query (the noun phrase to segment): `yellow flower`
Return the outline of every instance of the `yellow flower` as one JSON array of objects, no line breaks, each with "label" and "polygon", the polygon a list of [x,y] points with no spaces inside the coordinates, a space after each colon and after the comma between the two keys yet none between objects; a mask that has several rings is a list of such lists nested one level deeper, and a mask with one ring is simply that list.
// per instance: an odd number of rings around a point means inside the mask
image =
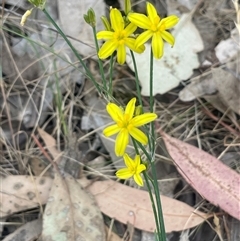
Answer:
[{"label": "yellow flower", "polygon": [[108,137],[118,133],[116,139],[115,148],[115,152],[117,156],[122,156],[125,152],[125,150],[129,142],[129,134],[138,141],[143,144],[148,144],[148,138],[138,127],[142,126],[156,119],[157,115],[154,113],[146,113],[138,115],[134,117],[132,116],[134,115],[136,98],[132,98],[128,103],[126,107],[125,111],[113,103],[109,103],[106,108],[108,113],[111,117],[116,123],[116,124],[107,127],[103,130],[103,134]]},{"label": "yellow flower", "polygon": [[163,49],[164,45],[163,40],[164,40],[173,46],[175,41],[174,37],[168,32],[166,30],[171,28],[178,23],[179,19],[177,16],[173,15],[169,16],[165,18],[161,19],[157,12],[155,8],[151,3],[147,2],[146,7],[147,5],[147,16],[143,14],[135,13],[129,13],[128,15],[128,19],[133,23],[139,27],[143,29],[145,29],[145,31],[137,37],[136,42],[136,47],[142,45],[146,42],[152,37],[152,49],[154,57],[157,59],[161,58],[163,54]]},{"label": "yellow flower", "polygon": [[143,186],[143,181],[141,175],[139,174],[145,170],[146,170],[146,166],[143,164],[141,164],[140,156],[138,155],[136,155],[134,160],[130,158],[127,154],[123,154],[125,155],[123,156],[126,167],[121,169],[116,172],[116,176],[121,179],[127,179],[133,177],[135,182],[140,186]]},{"label": "yellow flower", "polygon": [[126,55],[126,47],[127,47],[134,51],[138,53],[142,53],[145,49],[144,45],[139,45],[137,48],[135,45],[135,41],[137,40],[130,36],[136,29],[137,27],[135,24],[131,23],[125,27],[124,24],[125,26],[124,20],[119,10],[115,8],[114,8],[110,10],[110,19],[112,31],[107,30],[98,32],[97,35],[97,39],[102,39],[107,40],[100,49],[98,53],[99,59],[103,59],[107,58],[112,55],[115,50],[117,50],[117,60],[119,64],[123,64],[125,63]]}]

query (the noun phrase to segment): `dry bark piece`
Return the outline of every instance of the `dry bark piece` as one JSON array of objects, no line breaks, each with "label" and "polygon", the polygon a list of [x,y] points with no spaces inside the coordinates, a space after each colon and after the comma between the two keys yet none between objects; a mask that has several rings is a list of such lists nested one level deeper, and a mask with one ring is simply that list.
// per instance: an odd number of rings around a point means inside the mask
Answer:
[{"label": "dry bark piece", "polygon": [[240,220],[240,211],[239,207],[240,199],[239,193],[240,181],[240,175],[236,172],[222,163],[222,162],[213,156],[193,146],[183,142],[175,138],[169,136],[163,132],[161,132],[162,136],[164,140],[168,151],[170,155],[173,159],[176,166],[179,172],[191,186],[205,198],[213,204],[221,208],[232,216]]}]

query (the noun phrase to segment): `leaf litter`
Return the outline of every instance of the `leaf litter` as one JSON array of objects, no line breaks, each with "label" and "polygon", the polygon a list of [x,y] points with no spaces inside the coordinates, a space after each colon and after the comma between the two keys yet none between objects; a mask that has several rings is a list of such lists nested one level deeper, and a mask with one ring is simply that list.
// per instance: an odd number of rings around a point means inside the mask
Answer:
[{"label": "leaf litter", "polygon": [[[38,25],[39,32],[33,35],[28,32],[30,38],[37,42],[38,36],[48,46],[52,44],[56,47],[56,56],[61,52],[67,56],[61,63],[57,62],[55,70],[53,64],[48,70],[49,64],[60,58],[54,58],[54,61],[49,57],[49,51],[41,52],[40,56],[46,56],[38,60],[45,65],[43,72],[37,64],[33,65],[30,64],[39,59],[31,48],[25,48],[26,53],[22,59],[15,56],[19,71],[9,71],[8,66],[12,66],[13,63],[6,58],[3,66],[4,78],[6,84],[0,97],[1,106],[7,106],[11,111],[11,115],[7,116],[7,108],[3,113],[3,119],[1,119],[0,138],[3,144],[3,158],[0,165],[2,173],[9,175],[1,180],[6,189],[3,189],[3,198],[4,208],[1,207],[1,211],[11,222],[12,215],[17,212],[22,212],[27,218],[27,213],[23,210],[28,210],[40,206],[40,213],[44,208],[43,204],[47,202],[50,188],[51,189],[53,180],[49,177],[30,177],[32,169],[39,175],[43,175],[42,169],[37,170],[38,161],[27,169],[26,164],[27,156],[36,156],[40,153],[33,146],[29,137],[32,131],[31,127],[35,130],[37,125],[42,126],[42,124],[52,131],[51,135],[58,140],[58,146],[60,146],[59,139],[60,127],[54,111],[54,104],[52,94],[56,91],[55,78],[55,73],[62,73],[58,75],[61,83],[61,91],[65,98],[63,106],[66,116],[69,115],[69,124],[79,131],[79,113],[75,110],[80,108],[86,110],[84,100],[85,93],[77,92],[82,97],[76,98],[68,93],[75,93],[80,89],[72,84],[85,85],[78,72],[74,72],[71,68],[64,69],[68,66],[73,67],[67,60],[72,59],[71,55],[61,46],[62,41],[57,35],[50,30],[51,36],[45,31],[41,31],[41,25]],[[235,45],[237,39],[234,37],[232,42],[228,41],[224,42],[230,35],[232,22],[234,26],[235,19],[230,17],[236,13],[232,9],[232,2],[212,1],[199,1],[198,9],[193,15],[193,23],[198,30],[204,44],[204,48],[203,53],[197,54],[197,71],[193,67],[189,68],[191,76],[175,79],[174,86],[178,86],[180,82],[184,84],[188,82],[187,78],[192,78],[192,72],[196,77],[196,72],[201,73],[205,71],[207,67],[213,65],[216,69],[211,71],[217,81],[211,81],[215,78],[211,77],[203,83],[209,87],[210,93],[201,93],[194,102],[189,102],[183,103],[176,99],[182,86],[181,86],[162,96],[156,96],[156,109],[159,114],[159,119],[166,132],[179,139],[190,142],[194,145],[207,151],[214,156],[220,156],[224,159],[231,152],[231,160],[230,165],[237,170],[239,170],[238,152],[239,143],[235,132],[229,132],[226,127],[237,129],[239,121],[237,99],[237,87],[233,93],[234,99],[226,93],[229,88],[233,90],[234,86],[227,88],[233,83],[237,83],[232,76],[240,78],[236,75],[239,63],[234,67],[229,67],[229,56],[234,62],[239,61],[234,54],[233,41]],[[220,224],[215,225],[217,233],[220,233],[219,228],[222,228],[221,232],[226,238],[228,231],[224,226],[230,226],[229,236],[229,240],[237,240],[239,236],[237,220],[226,216],[222,216],[222,212],[217,212],[216,214]],[[181,17],[183,13],[190,12],[196,5],[197,1],[174,1],[168,0],[166,3],[169,13],[176,13]],[[188,230],[183,236],[189,241],[211,239],[209,233],[203,232],[200,228],[207,226],[204,224],[200,224],[194,238]],[[22,52],[21,45],[27,46],[28,43],[20,42],[16,36],[10,36],[11,40],[7,43],[11,49],[11,44],[15,45],[14,51],[18,51],[18,55]],[[127,77],[131,80],[131,74],[129,70],[117,68],[117,73],[114,82],[122,83],[127,78],[122,74],[127,72]],[[42,76],[53,80],[52,88],[47,88],[45,80],[41,83],[36,81],[36,76]],[[71,30],[77,29],[65,26],[71,22],[63,18],[64,13],[61,7],[61,17],[64,28]],[[203,107],[216,115],[215,119],[207,117],[205,113],[201,109]],[[54,0],[50,5],[52,14],[57,18],[56,3]],[[18,144],[24,145],[27,141],[31,143],[27,147],[27,152],[18,149]],[[206,216],[212,213],[206,214],[214,206],[204,205],[204,212]],[[39,89],[42,96],[39,97],[40,105],[35,100],[35,94]],[[24,185],[19,191],[14,188],[15,183],[23,183]],[[14,109],[10,102],[18,103],[23,103],[23,108],[18,106]],[[14,145],[13,132],[18,142],[16,146],[8,144],[10,139]],[[51,156],[55,159],[60,159],[61,154],[57,151]],[[194,211],[198,209],[199,202],[193,200],[189,205],[197,207]],[[134,91],[129,88],[127,83],[127,88],[122,91],[125,95]],[[27,91],[28,88],[39,84],[39,88],[33,89],[35,92]],[[36,23],[29,20],[29,26],[34,29]],[[218,67],[218,63],[226,63],[227,68]],[[8,19],[14,26],[18,26],[10,16]],[[115,157],[113,155],[112,159],[116,167],[119,167]],[[96,127],[92,127],[95,132],[99,117],[95,117],[95,122]],[[160,75],[158,82],[164,82],[165,78]],[[38,179],[45,180],[44,184],[37,184]],[[115,203],[120,198],[112,196]],[[112,141],[102,139],[103,144]],[[15,174],[26,174],[30,175],[23,177]],[[16,180],[12,179],[11,173],[16,175]],[[187,69],[188,61],[181,70]],[[78,31],[75,32],[79,35],[73,37],[82,38]],[[169,84],[168,89],[173,89],[173,84]],[[218,125],[224,121],[225,126],[221,127]],[[202,100],[198,97],[203,97],[207,102],[201,102]],[[181,240],[177,236],[170,240]],[[216,114],[216,110],[223,112],[223,116],[219,113]],[[41,165],[42,156],[40,155],[39,161],[39,165]],[[15,5],[15,1],[9,1],[9,4]],[[104,194],[102,202],[107,201]],[[216,53],[217,60],[211,54]],[[17,85],[12,84],[18,78]],[[46,118],[50,112],[50,121]],[[39,17],[40,21],[44,20],[40,14]],[[26,83],[24,83],[19,76],[22,76]],[[101,172],[101,170],[96,170],[95,174]],[[89,115],[89,110],[87,110],[85,115]],[[8,126],[11,122],[13,129]],[[17,93],[18,97],[11,97]],[[21,118],[16,121],[16,117],[19,118],[19,113]],[[217,46],[220,39],[222,43]],[[72,100],[68,102],[69,95]],[[75,22],[78,27],[80,22]],[[201,64],[205,61],[208,65]],[[164,155],[162,160],[167,160]],[[162,8],[158,12],[164,12]],[[57,41],[55,46],[53,39]],[[50,91],[50,95],[44,94]],[[126,216],[126,222],[130,216]],[[45,174],[50,176],[49,171]],[[21,3],[17,3],[23,8]],[[19,91],[19,87],[24,87]],[[124,95],[122,99],[127,99]],[[196,193],[192,189],[191,193]],[[174,237],[174,232],[170,234]],[[7,82],[9,79],[14,81]],[[213,84],[214,89],[209,83]],[[175,50],[175,47],[169,51]],[[14,73],[15,77],[10,75]],[[107,121],[102,124],[108,124]],[[132,191],[133,187],[128,189]],[[104,3],[100,6],[104,7]],[[47,68],[48,72],[44,72]],[[208,104],[212,102],[212,106]],[[48,194],[44,196],[44,192]],[[200,201],[205,202],[201,198]],[[65,230],[63,226],[63,234]],[[73,231],[68,235],[72,235]],[[162,173],[162,170],[157,170]],[[210,218],[209,223],[212,223]],[[79,41],[74,40],[75,43]]]}]

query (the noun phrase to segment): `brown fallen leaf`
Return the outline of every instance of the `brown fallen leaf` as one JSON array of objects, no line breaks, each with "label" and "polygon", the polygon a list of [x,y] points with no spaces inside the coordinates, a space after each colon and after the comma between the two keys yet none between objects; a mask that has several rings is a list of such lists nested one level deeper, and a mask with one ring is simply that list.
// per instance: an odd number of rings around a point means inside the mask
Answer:
[{"label": "brown fallen leaf", "polygon": [[42,219],[39,219],[32,221],[25,224],[20,227],[12,233],[5,237],[2,241],[21,241],[19,240],[30,241],[35,240],[41,235],[42,229]]},{"label": "brown fallen leaf", "polygon": [[[146,191],[135,189],[108,179],[107,181],[99,181],[95,182],[87,188],[95,197],[102,212],[112,218],[114,218],[125,224],[130,223],[134,225],[138,229],[150,232],[155,232],[155,222],[152,210],[152,207],[148,192]],[[193,208],[186,204],[177,200],[172,199],[165,196],[161,196],[162,206],[164,215],[165,227],[167,233],[174,231],[179,231],[193,227],[198,225],[206,219],[210,217],[210,215],[197,211]]]},{"label": "brown fallen leaf", "polygon": [[240,220],[240,197],[239,193],[240,189],[240,175],[236,172],[224,164],[219,160],[213,156],[193,146],[183,142],[175,138],[170,137],[165,133],[161,131],[161,134],[165,142],[167,149],[175,164],[178,170],[189,184],[206,199],[213,204],[221,208],[232,216]]},{"label": "brown fallen leaf", "polygon": [[70,174],[63,177],[56,173],[54,180],[45,209],[43,217],[43,228],[42,237],[43,241],[52,240],[52,241],[67,240],[92,240],[105,241],[105,235],[103,217],[93,197],[83,189],[79,182],[77,182]]},{"label": "brown fallen leaf", "polygon": [[[79,181],[82,186],[88,186],[88,190],[94,195],[100,209],[105,214],[126,224],[128,222],[132,224],[137,228],[150,232],[155,231],[155,223],[152,211],[152,207],[149,197],[148,192],[132,188],[113,181],[100,181],[96,182],[91,185],[84,178],[77,181]],[[0,215],[4,216],[38,206],[46,203],[53,181],[51,178],[45,177],[35,177],[33,181],[29,176],[9,176],[2,180],[2,202],[0,206]],[[188,205],[179,201],[163,196],[161,196],[164,214],[166,232],[178,231],[198,225],[211,216],[211,215],[196,211]],[[38,199],[36,194],[30,201],[28,197],[30,193],[38,193]],[[12,187],[18,184],[18,190]],[[72,188],[76,187],[78,185],[74,184]]]},{"label": "brown fallen leaf", "polygon": [[46,145],[46,146],[50,153],[53,157],[56,160],[54,160],[57,164],[61,159],[61,157],[63,153],[61,153],[61,152],[57,150],[56,145],[56,140],[50,135],[42,129],[40,128],[38,128],[38,132]]},{"label": "brown fallen leaf", "polygon": [[1,196],[0,203],[0,216],[5,217],[17,212],[37,207],[46,203],[49,195],[49,191],[51,188],[53,180],[48,177],[43,177],[23,176],[11,175],[13,176],[8,176],[4,178],[0,178],[1,187],[0,192]]}]

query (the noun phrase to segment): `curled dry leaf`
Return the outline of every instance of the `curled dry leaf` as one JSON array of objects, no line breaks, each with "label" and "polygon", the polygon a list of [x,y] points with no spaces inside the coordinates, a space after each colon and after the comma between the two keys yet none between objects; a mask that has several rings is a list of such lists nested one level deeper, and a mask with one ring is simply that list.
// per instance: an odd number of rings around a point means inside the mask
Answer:
[{"label": "curled dry leaf", "polygon": [[[102,212],[112,218],[114,218],[121,222],[126,224],[129,223],[133,224],[138,229],[150,232],[154,232],[155,226],[154,216],[152,211],[152,207],[148,192],[146,191],[135,189],[125,185],[109,180],[103,181],[94,182],[92,185],[88,186],[88,190],[94,195]],[[206,214],[196,211],[188,205],[182,202],[169,198],[165,196],[161,196],[162,205],[165,224],[166,232],[178,231],[190,228],[200,224],[210,216]]]},{"label": "curled dry leaf", "polygon": [[[223,67],[213,68],[210,73],[200,76],[196,78],[179,93],[180,100],[185,101],[189,101],[193,100],[198,97],[204,97],[208,101],[216,108],[220,111],[224,113],[228,110],[235,113],[240,114],[240,109],[239,94],[240,90],[239,79],[235,73],[237,69],[237,64],[239,64],[238,60],[231,63],[227,63],[229,68],[223,69]],[[231,114],[232,117],[234,114]]]},{"label": "curled dry leaf", "polygon": [[162,136],[164,140],[168,151],[170,155],[173,159],[176,166],[178,170],[183,176],[188,183],[198,192],[205,198],[213,204],[219,207],[228,213],[232,216],[240,220],[240,207],[239,209],[240,199],[239,191],[240,183],[240,175],[236,172],[225,165],[219,160],[213,156],[193,146],[176,139],[169,136],[163,132],[161,132]]},{"label": "curled dry leaf", "polygon": [[56,174],[45,210],[43,218],[43,230],[42,235],[43,241],[51,240],[54,241],[64,240],[62,241],[75,240],[92,240],[105,241],[105,234],[102,214],[97,206],[93,197],[83,189],[81,185],[71,176],[61,177],[60,175]]}]

